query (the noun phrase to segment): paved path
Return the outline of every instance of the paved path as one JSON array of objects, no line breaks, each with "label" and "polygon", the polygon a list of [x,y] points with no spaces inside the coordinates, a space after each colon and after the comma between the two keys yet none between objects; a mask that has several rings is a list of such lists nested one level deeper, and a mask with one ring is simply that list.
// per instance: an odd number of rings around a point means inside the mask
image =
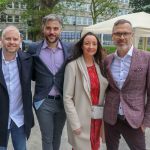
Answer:
[{"label": "paved path", "polygon": [[[39,128],[36,117],[35,118],[35,125],[33,129],[32,130],[30,138],[28,142],[28,150],[41,150],[41,137],[40,133]],[[63,132],[62,137],[60,150],[71,150],[71,146],[68,144],[67,139],[67,132],[66,127],[65,125]],[[147,150],[150,150],[150,129],[146,129],[146,142]],[[124,140],[122,138],[119,146],[119,150],[129,150],[129,149]],[[9,144],[8,150],[13,150],[11,143],[10,141]],[[103,144],[101,148],[101,150],[106,150],[105,144]],[[32,88],[33,90],[33,85]]]},{"label": "paved path", "polygon": [[[35,125],[33,129],[32,130],[30,138],[28,142],[28,150],[41,150],[41,137],[39,127],[35,116]],[[67,139],[67,134],[66,125],[64,128],[62,137],[60,150],[71,150],[71,146],[68,144]],[[150,150],[150,129],[146,129],[146,142],[147,150]],[[122,139],[121,138],[120,147],[119,145],[119,150],[129,150],[129,149],[126,144],[124,140]],[[8,150],[13,150],[11,143],[10,141],[9,144]],[[105,144],[103,144],[101,150],[106,150]]]}]

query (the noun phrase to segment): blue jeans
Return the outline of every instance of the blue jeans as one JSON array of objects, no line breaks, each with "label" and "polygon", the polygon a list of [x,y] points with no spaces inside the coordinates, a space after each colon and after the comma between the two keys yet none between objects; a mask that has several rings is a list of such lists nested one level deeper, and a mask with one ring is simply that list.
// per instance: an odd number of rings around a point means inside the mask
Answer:
[{"label": "blue jeans", "polygon": [[[8,140],[9,138],[9,134],[11,133],[12,142],[14,149],[15,150],[26,150],[26,136],[24,128],[24,125],[18,128],[16,124],[11,120],[10,129],[8,131]],[[0,147],[0,150],[7,150],[7,147]]]}]

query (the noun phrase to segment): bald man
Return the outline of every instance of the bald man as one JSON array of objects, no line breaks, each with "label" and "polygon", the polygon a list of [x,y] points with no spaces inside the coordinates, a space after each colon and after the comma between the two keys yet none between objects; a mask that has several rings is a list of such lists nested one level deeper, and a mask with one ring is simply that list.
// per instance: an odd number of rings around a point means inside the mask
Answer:
[{"label": "bald man", "polygon": [[12,141],[14,149],[15,150],[26,150],[26,139],[28,139],[30,134],[30,131],[34,124],[33,114],[32,109],[32,102],[31,85],[31,81],[32,69],[31,71],[32,61],[30,55],[23,52],[19,48],[21,40],[19,30],[14,26],[8,26],[3,30],[2,35],[2,47],[0,50],[0,150],[6,150],[7,148],[8,140],[9,138],[9,134],[11,134]]}]

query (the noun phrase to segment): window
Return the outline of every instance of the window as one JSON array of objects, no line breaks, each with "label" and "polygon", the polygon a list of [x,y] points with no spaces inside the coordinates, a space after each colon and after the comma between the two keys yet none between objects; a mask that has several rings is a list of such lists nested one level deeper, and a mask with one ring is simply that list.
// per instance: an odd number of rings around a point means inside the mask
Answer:
[{"label": "window", "polygon": [[8,9],[9,8],[13,8],[13,7],[12,3],[8,3],[10,4],[7,4]]},{"label": "window", "polygon": [[83,25],[88,25],[87,18],[83,17]]},{"label": "window", "polygon": [[19,16],[17,14],[15,17],[15,22],[19,22],[20,20]]},{"label": "window", "polygon": [[104,34],[103,37],[103,45],[112,45],[113,44],[111,35],[109,34]]},{"label": "window", "polygon": [[75,25],[76,23],[76,16],[71,16],[70,19],[70,24],[71,24]]},{"label": "window", "polygon": [[19,2],[15,2],[14,4],[14,8],[19,8]]},{"label": "window", "polygon": [[6,22],[6,17],[7,15],[6,14],[2,12],[0,16],[1,18],[1,22]]},{"label": "window", "polygon": [[92,25],[93,23],[93,22],[92,18],[88,18],[88,25]]},{"label": "window", "polygon": [[81,19],[81,17],[76,17],[76,23],[77,25],[81,25],[82,24]]},{"label": "window", "polygon": [[124,2],[128,4],[129,2],[129,0],[124,0]]},{"label": "window", "polygon": [[7,17],[7,22],[13,22],[13,16],[9,15]]},{"label": "window", "polygon": [[64,18],[64,24],[68,24],[73,25],[75,24],[76,17],[74,16],[67,16],[65,20]]},{"label": "window", "polygon": [[89,4],[87,4],[87,11],[90,12],[91,11],[90,7],[92,6]]},{"label": "window", "polygon": [[121,15],[122,13],[121,9],[118,10],[118,15]]},{"label": "window", "polygon": [[26,5],[23,3],[21,3],[21,9],[26,9]]},{"label": "window", "polygon": [[61,39],[64,41],[75,41],[79,40],[81,36],[79,31],[73,32],[75,31],[65,31],[61,33]]}]

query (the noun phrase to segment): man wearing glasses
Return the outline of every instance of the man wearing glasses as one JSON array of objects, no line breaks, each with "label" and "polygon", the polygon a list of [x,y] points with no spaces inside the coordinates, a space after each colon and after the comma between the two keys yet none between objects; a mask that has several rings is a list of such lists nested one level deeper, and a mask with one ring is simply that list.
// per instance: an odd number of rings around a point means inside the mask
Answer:
[{"label": "man wearing glasses", "polygon": [[110,55],[105,59],[104,63],[105,73],[108,80],[109,84],[106,94],[105,104],[104,111],[104,117],[105,131],[107,150],[118,150],[120,137],[123,136],[128,145],[131,150],[146,150],[145,141],[145,136],[144,132],[146,127],[150,127],[150,67],[150,53],[145,51],[140,51],[135,48],[132,43],[133,35],[133,29],[131,23],[126,20],[122,19],[115,22],[113,28],[112,35],[112,39],[116,47],[116,52]]}]

